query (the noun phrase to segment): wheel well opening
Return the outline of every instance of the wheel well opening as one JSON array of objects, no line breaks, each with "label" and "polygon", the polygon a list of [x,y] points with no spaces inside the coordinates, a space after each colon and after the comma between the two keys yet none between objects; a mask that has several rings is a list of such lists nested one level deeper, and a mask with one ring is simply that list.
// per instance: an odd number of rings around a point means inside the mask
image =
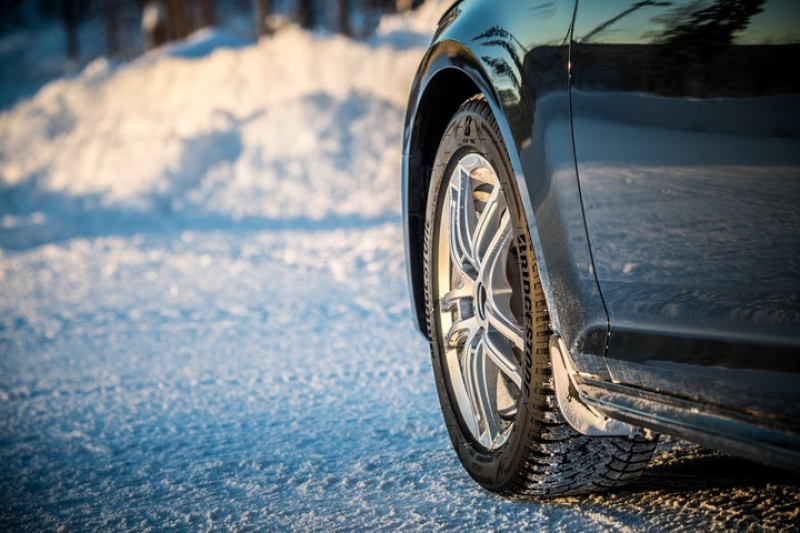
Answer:
[{"label": "wheel well opening", "polygon": [[427,336],[424,297],[424,279],[423,254],[425,223],[425,215],[431,172],[440,141],[448,124],[462,103],[480,92],[478,86],[462,71],[455,69],[445,69],[437,74],[428,84],[416,112],[410,143],[408,170],[408,206],[409,256],[412,288],[415,305],[415,312],[420,326]]}]

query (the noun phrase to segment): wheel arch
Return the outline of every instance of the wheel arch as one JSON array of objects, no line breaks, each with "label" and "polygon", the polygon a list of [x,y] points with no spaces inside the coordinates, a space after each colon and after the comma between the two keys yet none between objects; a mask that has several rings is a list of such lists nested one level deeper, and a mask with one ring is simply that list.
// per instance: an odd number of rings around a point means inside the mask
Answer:
[{"label": "wheel arch", "polygon": [[404,227],[406,256],[412,305],[412,315],[416,326],[427,338],[424,298],[424,275],[423,270],[425,214],[431,172],[440,139],[452,117],[463,102],[481,92],[473,80],[460,69],[446,67],[432,76],[419,100],[411,125],[412,129],[405,144],[403,177]]},{"label": "wheel arch", "polygon": [[[404,234],[409,287],[412,305],[412,316],[417,329],[428,337],[424,300],[424,275],[423,268],[425,215],[431,170],[440,140],[448,124],[460,105],[471,97],[481,93],[485,96],[501,131],[518,187],[525,187],[520,159],[516,149],[517,145],[496,87],[480,60],[465,46],[457,41],[442,41],[433,45],[423,60],[413,86],[407,113],[403,155],[403,187]],[[532,208],[523,201],[525,214],[530,224],[533,219]],[[534,241],[539,237],[532,234]]]}]

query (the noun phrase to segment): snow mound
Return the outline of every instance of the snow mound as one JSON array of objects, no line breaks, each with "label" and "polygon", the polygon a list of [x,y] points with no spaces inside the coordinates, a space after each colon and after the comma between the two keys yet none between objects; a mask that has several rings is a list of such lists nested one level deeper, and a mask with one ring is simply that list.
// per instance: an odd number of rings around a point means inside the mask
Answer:
[{"label": "snow mound", "polygon": [[[432,2],[413,15],[386,17],[375,37],[366,43],[334,35],[317,35],[292,26],[249,46],[220,31],[202,30],[185,40],[118,67],[103,59],[91,63],[78,76],[49,83],[33,97],[0,114],[0,202],[5,214],[19,221],[35,212],[45,212],[47,221],[32,230],[50,238],[72,226],[87,213],[92,213],[92,224],[125,225],[130,218],[155,217],[184,221],[257,219],[311,221],[341,217],[388,217],[399,213],[398,183],[402,122],[411,80],[444,3]],[[12,236],[2,237],[8,245]]]}]

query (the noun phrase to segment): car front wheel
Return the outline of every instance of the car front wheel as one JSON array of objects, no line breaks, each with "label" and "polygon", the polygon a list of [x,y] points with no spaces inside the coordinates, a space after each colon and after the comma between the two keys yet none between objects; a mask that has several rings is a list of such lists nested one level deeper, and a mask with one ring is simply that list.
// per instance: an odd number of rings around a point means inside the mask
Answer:
[{"label": "car front wheel", "polygon": [[498,126],[485,97],[477,95],[463,104],[451,120],[441,140],[431,177],[426,220],[425,249],[426,311],[434,372],[440,401],[452,444],[464,468],[476,481],[489,490],[512,497],[530,497],[577,494],[618,486],[639,477],[656,444],[643,438],[590,437],[579,434],[566,423],[557,406],[550,366],[550,320],[527,225]]}]

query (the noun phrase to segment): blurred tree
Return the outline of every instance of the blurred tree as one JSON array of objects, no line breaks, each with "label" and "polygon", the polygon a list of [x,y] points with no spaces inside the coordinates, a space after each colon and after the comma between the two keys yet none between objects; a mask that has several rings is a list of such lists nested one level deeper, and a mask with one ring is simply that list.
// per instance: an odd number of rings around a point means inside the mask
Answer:
[{"label": "blurred tree", "polygon": [[22,3],[22,0],[0,0],[0,27],[5,28],[19,23],[21,19],[20,7]]},{"label": "blurred tree", "polygon": [[316,24],[313,2],[310,0],[299,0],[298,9],[298,16],[301,26],[308,29],[312,29]]},{"label": "blurred tree", "polygon": [[253,0],[254,6],[256,26],[256,37],[265,34],[269,32],[269,28],[267,23],[269,15],[271,14],[271,4],[270,0]]},{"label": "blurred tree", "polygon": [[[57,17],[60,10],[61,4],[60,0],[38,0],[38,14],[43,17],[52,19]],[[33,2],[27,2],[29,4]]]},{"label": "blurred tree", "polygon": [[142,31],[144,35],[145,50],[149,50],[158,46],[167,41],[169,32],[165,8],[162,0],[147,0],[142,9]]},{"label": "blurred tree", "polygon": [[216,9],[215,0],[200,0],[199,19],[198,27],[207,27],[216,25],[217,23]]},{"label": "blurred tree", "polygon": [[79,57],[78,22],[78,16],[76,3],[71,0],[62,0],[62,18],[65,32],[67,56],[71,61],[78,61]]},{"label": "blurred tree", "polygon": [[584,35],[580,37],[580,41],[585,44],[595,39],[600,35],[605,36],[605,34],[614,24],[643,8],[652,7],[669,7],[673,3],[670,1],[648,0],[642,0],[632,4],[632,5],[610,19],[605,21]]},{"label": "blurred tree", "polygon": [[423,4],[424,0],[396,0],[395,6],[397,11],[402,12],[408,11],[419,8]]},{"label": "blurred tree", "polygon": [[104,31],[108,53],[113,56],[118,53],[120,49],[119,43],[120,23],[120,0],[104,0],[103,4],[104,26]]},{"label": "blurred tree", "polygon": [[658,67],[655,71],[659,76],[653,81],[663,94],[683,95],[691,93],[691,84],[703,79],[702,87],[716,87],[717,93],[729,84],[731,78],[726,70],[715,68],[723,57],[731,58],[731,50],[736,34],[748,27],[752,18],[763,11],[764,0],[716,0],[712,2],[690,2],[653,19],[655,23],[662,24],[664,28],[654,41],[661,45],[656,59]]},{"label": "blurred tree", "polygon": [[169,29],[169,39],[172,40],[185,38],[190,31],[187,0],[165,0],[167,24]]},{"label": "blurred tree", "polygon": [[664,28],[660,41],[669,47],[683,50],[690,49],[695,56],[725,51],[732,42],[735,34],[746,28],[754,16],[763,11],[764,0],[717,0],[710,4],[697,1],[676,8],[665,15],[654,18],[655,22],[663,24]]},{"label": "blurred tree", "polygon": [[350,23],[350,0],[338,0],[338,7],[339,29],[341,33],[347,36],[352,36],[352,29]]}]

